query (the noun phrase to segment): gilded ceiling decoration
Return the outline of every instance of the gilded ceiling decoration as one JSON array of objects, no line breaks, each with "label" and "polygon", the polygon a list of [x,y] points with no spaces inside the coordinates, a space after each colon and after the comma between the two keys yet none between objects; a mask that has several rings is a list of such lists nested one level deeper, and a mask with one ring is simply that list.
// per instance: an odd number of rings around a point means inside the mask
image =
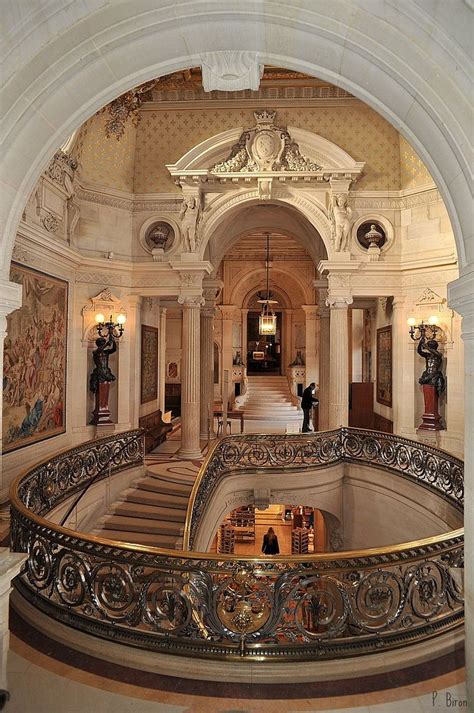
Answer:
[{"label": "gilded ceiling decoration", "polygon": [[[231,94],[237,97],[249,94],[245,92],[205,92],[203,88],[201,67],[197,67],[179,71],[150,81],[128,91],[111,102],[97,113],[106,113],[105,132],[107,138],[115,137],[119,141],[124,134],[126,125],[129,121],[136,127],[141,119],[139,109],[143,102],[150,101],[165,101],[188,100],[192,98],[199,98],[208,100],[213,97],[226,98]],[[261,80],[263,90],[267,87],[279,88],[294,87],[304,87],[316,89],[321,96],[345,97],[352,96],[348,93],[331,84],[304,74],[275,67],[266,67]],[[259,96],[259,92],[250,92],[250,96]]]}]

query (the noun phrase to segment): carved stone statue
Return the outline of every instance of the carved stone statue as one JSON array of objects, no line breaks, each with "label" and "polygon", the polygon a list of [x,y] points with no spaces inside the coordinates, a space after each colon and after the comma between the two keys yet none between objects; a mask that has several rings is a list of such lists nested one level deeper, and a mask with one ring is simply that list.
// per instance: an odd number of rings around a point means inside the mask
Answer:
[{"label": "carved stone statue", "polygon": [[419,383],[423,385],[430,385],[435,387],[438,397],[442,394],[445,388],[445,379],[441,371],[441,367],[443,359],[442,355],[438,350],[438,342],[434,339],[426,340],[423,336],[418,343],[417,350],[418,354],[425,358],[426,364],[425,370],[419,379]]},{"label": "carved stone statue", "polygon": [[97,348],[93,352],[93,359],[95,367],[90,377],[90,389],[93,393],[97,393],[99,389],[99,384],[104,383],[109,383],[115,381],[115,377],[108,366],[109,356],[115,352],[117,348],[116,342],[112,334],[108,338],[100,337],[95,341]]},{"label": "carved stone statue", "polygon": [[352,209],[347,205],[347,196],[343,194],[337,194],[334,199],[330,209],[330,217],[332,224],[333,230],[334,248],[336,252],[345,251],[348,249],[351,224]]},{"label": "carved stone statue", "polygon": [[194,196],[183,199],[180,215],[182,229],[186,247],[189,252],[195,252],[198,245],[197,234],[197,229],[200,218],[200,205]]},{"label": "carved stone statue", "polygon": [[299,366],[304,366],[305,362],[302,356],[301,350],[297,350],[296,356],[294,360],[289,365],[290,367]]}]

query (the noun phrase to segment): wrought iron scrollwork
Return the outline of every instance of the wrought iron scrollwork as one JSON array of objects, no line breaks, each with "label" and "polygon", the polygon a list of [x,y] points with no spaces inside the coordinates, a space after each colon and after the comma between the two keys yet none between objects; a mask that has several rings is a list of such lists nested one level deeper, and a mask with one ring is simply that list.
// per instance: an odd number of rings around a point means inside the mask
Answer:
[{"label": "wrought iron scrollwork", "polygon": [[[75,449],[33,469],[19,482],[12,509],[12,538],[15,548],[28,553],[26,568],[14,582],[21,593],[47,614],[77,628],[137,646],[180,654],[223,657],[241,655],[284,660],[334,658],[401,646],[463,626],[463,536],[461,531],[391,549],[300,558],[262,560],[143,548],[111,543],[58,527],[41,518],[98,473],[104,462],[112,461],[112,469],[118,470],[141,461],[143,451],[139,441],[122,448],[138,432],[129,432]],[[390,435],[352,429],[344,429],[308,437],[276,437],[254,436],[223,438],[205,470],[200,493],[210,493],[226,469],[285,467],[287,471],[345,460],[374,463],[424,484],[461,506],[463,494],[462,462],[441,451]]]}]

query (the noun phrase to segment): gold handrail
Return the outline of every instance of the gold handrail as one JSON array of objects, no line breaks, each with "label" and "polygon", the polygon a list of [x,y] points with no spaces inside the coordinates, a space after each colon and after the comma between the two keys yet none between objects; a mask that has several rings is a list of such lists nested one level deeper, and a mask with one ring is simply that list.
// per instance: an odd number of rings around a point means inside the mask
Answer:
[{"label": "gold handrail", "polygon": [[[35,466],[31,466],[19,475],[12,483],[10,487],[10,497],[12,506],[25,517],[37,525],[48,529],[57,534],[80,539],[86,542],[112,547],[120,550],[154,554],[178,559],[205,560],[220,562],[228,562],[233,561],[257,563],[282,562],[318,562],[365,558],[369,559],[374,557],[396,555],[408,550],[433,546],[441,544],[444,540],[455,540],[464,536],[464,528],[460,528],[438,535],[389,546],[333,552],[292,556],[282,555],[275,555],[265,558],[246,555],[228,555],[194,551],[163,548],[141,545],[117,540],[113,540],[70,529],[56,524],[41,516],[37,515],[27,508],[18,496],[18,488],[22,480],[33,470],[73,451],[74,447],[60,451],[46,460],[38,462]],[[219,442],[214,445],[202,465],[192,491],[191,496],[197,492],[200,480]],[[96,439],[79,445],[96,444],[102,440]],[[403,561],[408,561],[412,557],[406,557]],[[375,562],[374,567],[379,566]]]}]

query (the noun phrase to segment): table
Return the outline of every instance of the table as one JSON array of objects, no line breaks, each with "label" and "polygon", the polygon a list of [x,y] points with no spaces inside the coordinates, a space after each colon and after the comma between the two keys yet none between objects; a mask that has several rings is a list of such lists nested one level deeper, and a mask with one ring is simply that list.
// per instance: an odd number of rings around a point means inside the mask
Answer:
[{"label": "table", "polygon": [[[227,412],[227,419],[240,419],[240,433],[243,433],[244,429],[244,412],[236,410],[230,410],[230,408]],[[223,411],[222,407],[218,407],[214,406],[213,414],[217,417],[223,417]]]}]

